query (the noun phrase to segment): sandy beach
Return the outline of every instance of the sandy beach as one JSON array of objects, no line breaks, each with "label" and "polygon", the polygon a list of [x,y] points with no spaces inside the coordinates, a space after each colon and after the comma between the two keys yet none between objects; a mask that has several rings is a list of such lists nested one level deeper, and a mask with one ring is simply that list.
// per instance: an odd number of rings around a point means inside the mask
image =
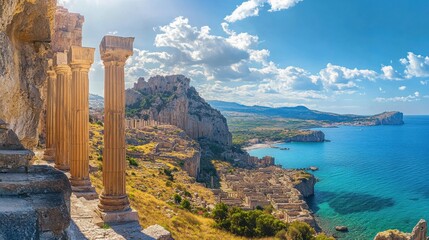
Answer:
[{"label": "sandy beach", "polygon": [[283,142],[280,141],[270,142],[271,141],[267,142],[266,142],[254,144],[243,148],[243,150],[248,151],[257,149],[266,148],[271,148],[275,145]]}]

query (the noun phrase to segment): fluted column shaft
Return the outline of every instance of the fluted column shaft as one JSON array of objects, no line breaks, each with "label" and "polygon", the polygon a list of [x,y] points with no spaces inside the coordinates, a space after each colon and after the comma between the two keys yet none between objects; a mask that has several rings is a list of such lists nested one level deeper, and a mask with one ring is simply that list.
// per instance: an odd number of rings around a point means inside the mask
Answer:
[{"label": "fluted column shaft", "polygon": [[89,48],[77,46],[72,46],[68,53],[68,61],[70,64],[72,73],[71,86],[71,113],[70,120],[71,124],[70,159],[70,179],[73,191],[78,192],[87,192],[94,191],[89,178],[89,80],[88,73],[94,58],[94,48]]},{"label": "fluted column shaft", "polygon": [[48,88],[47,101],[46,124],[46,148],[45,155],[49,156],[50,157],[54,157],[55,153],[55,122],[56,114],[55,116],[56,108],[56,74],[54,70],[50,70],[46,73],[48,73]]},{"label": "fluted column shaft", "polygon": [[104,119],[104,140],[103,161],[103,181],[104,189],[100,197],[99,209],[104,212],[122,211],[130,209],[128,198],[126,194],[126,183],[125,174],[126,168],[125,127],[125,93],[124,68],[126,59],[132,55],[134,38],[125,38],[114,36],[105,36],[100,45],[100,52],[105,68],[105,73],[104,96],[105,100]]},{"label": "fluted column shaft", "polygon": [[70,172],[71,176],[70,181],[73,186],[90,186],[91,184],[89,178],[89,99],[89,86],[88,73],[90,65],[72,64],[71,65],[72,72],[71,91],[71,127]]},{"label": "fluted column shaft", "polygon": [[70,140],[70,131],[71,89],[71,71],[69,66],[65,64],[61,64],[54,67],[57,75],[56,90],[57,95],[56,114],[56,122],[55,126],[56,138],[55,144],[56,148],[55,155],[55,167],[61,170],[69,170]]},{"label": "fluted column shaft", "polygon": [[[105,199],[112,198],[120,205],[112,208],[107,207],[106,210],[125,210],[129,208],[128,200],[126,195],[125,180],[126,161],[125,142],[125,124],[124,120],[125,116],[125,93],[124,70],[124,62],[109,61],[111,62],[104,62],[105,68],[105,100],[104,135],[103,168],[103,180],[104,190],[102,195]],[[112,201],[105,201],[101,200],[102,204],[109,206]]]}]

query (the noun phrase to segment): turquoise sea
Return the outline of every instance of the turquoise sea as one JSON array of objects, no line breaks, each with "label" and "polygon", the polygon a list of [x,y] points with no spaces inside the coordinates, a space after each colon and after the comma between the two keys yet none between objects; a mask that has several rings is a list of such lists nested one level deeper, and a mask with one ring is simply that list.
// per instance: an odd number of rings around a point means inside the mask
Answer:
[{"label": "turquoise sea", "polygon": [[[279,144],[278,147],[287,147],[291,150],[284,150],[269,148],[252,150],[249,154],[260,157],[267,155],[274,156],[277,164],[281,164],[285,168],[302,168],[312,166],[318,166],[320,170],[313,173],[320,180],[315,186],[315,196],[308,200],[310,206],[315,213],[323,230],[332,233],[343,239],[373,239],[377,232],[388,229],[398,229],[402,231],[410,232],[417,222],[422,218],[429,220],[429,116],[404,116],[405,125],[399,126],[346,127],[320,129],[331,142],[317,143],[293,143]],[[345,225],[349,227],[349,233],[339,233],[332,229],[337,225]]]}]

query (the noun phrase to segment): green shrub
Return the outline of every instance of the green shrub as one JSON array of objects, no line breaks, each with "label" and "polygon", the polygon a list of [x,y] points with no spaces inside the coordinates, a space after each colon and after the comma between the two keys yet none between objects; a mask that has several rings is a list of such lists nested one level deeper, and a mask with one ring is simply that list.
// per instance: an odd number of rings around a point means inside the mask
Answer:
[{"label": "green shrub", "polygon": [[189,201],[190,200],[184,199],[183,199],[181,203],[181,207],[184,209],[190,210],[191,209],[191,205]]},{"label": "green shrub", "polygon": [[308,225],[308,224],[303,222],[299,222],[295,221],[290,224],[288,229],[287,231],[287,235],[288,239],[301,240],[313,240],[314,238],[315,230]]},{"label": "green shrub", "polygon": [[131,157],[127,157],[127,159],[129,163],[130,166],[133,166],[138,167],[139,165],[136,159]]},{"label": "green shrub", "polygon": [[251,237],[268,237],[276,235],[280,231],[287,229],[287,224],[277,219],[273,216],[262,211],[258,210],[245,211],[241,209],[236,207],[230,208],[221,202],[220,204],[217,204],[212,212],[212,216],[214,219],[218,228],[221,228],[240,236]]},{"label": "green shrub", "polygon": [[173,199],[176,204],[180,204],[182,200],[182,197],[180,195],[176,194],[174,194],[173,197]]},{"label": "green shrub", "polygon": [[319,234],[315,237],[315,240],[335,240],[335,239],[334,237],[330,237],[326,235],[323,233]]}]

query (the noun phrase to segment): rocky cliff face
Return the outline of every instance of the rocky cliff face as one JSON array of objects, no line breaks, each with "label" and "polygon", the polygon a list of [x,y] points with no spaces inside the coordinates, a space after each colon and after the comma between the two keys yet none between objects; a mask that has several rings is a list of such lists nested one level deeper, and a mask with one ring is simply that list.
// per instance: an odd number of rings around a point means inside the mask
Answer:
[{"label": "rocky cliff face", "polygon": [[55,0],[17,0],[15,1],[2,1],[0,9],[0,84],[0,118],[9,123],[9,127],[17,134],[22,143],[26,147],[33,147],[38,143],[39,125],[39,120],[42,113],[44,99],[43,98],[43,91],[45,87],[46,80],[47,58],[50,52],[50,44],[55,8]]},{"label": "rocky cliff face", "polygon": [[374,119],[375,123],[375,125],[400,125],[404,124],[403,117],[403,113],[399,112],[384,112],[386,113],[379,114],[372,117]]},{"label": "rocky cliff face", "polygon": [[309,174],[308,173],[309,177],[300,179],[300,180],[295,183],[294,186],[303,196],[304,197],[309,197],[314,195],[314,187],[316,183],[317,182],[315,177],[314,176],[314,175]]},{"label": "rocky cliff face", "polygon": [[374,239],[375,240],[426,240],[428,239],[427,234],[427,223],[426,221],[422,219],[417,224],[413,229],[411,233],[405,233],[401,232],[398,230],[389,230],[382,232],[378,233]]},{"label": "rocky cliff face", "polygon": [[322,131],[306,130],[302,130],[292,136],[286,138],[285,141],[286,142],[324,142],[325,140],[325,135]]},{"label": "rocky cliff face", "polygon": [[147,120],[154,120],[163,123],[177,126],[182,129],[193,139],[207,139],[229,147],[232,143],[232,137],[227,125],[227,121],[219,111],[212,108],[204,99],[200,97],[195,88],[190,86],[190,79],[180,75],[175,75],[171,76],[160,76],[152,77],[146,82],[144,78],[140,78],[133,88],[126,91],[127,117],[140,118]]}]

